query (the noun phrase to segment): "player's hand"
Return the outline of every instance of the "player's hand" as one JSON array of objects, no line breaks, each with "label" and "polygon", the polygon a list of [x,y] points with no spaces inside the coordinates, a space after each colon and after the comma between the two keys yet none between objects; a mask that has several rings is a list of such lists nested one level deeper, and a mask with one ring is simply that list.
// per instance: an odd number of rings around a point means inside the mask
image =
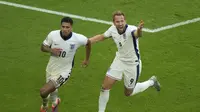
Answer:
[{"label": "player's hand", "polygon": [[85,68],[86,67],[88,66],[89,62],[89,60],[85,60],[83,61],[81,66]]},{"label": "player's hand", "polygon": [[141,20],[138,26],[138,29],[141,30],[142,30],[142,29],[144,25],[144,21],[142,20]]},{"label": "player's hand", "polygon": [[54,56],[59,56],[62,50],[61,48],[53,48],[52,47],[51,52]]}]

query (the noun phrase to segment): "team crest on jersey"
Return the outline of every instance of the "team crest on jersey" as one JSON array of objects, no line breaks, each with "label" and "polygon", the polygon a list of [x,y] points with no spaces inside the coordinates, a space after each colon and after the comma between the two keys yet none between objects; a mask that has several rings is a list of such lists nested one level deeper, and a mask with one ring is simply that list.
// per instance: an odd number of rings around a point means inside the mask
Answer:
[{"label": "team crest on jersey", "polygon": [[74,49],[75,48],[75,44],[70,44],[70,49]]},{"label": "team crest on jersey", "polygon": [[126,38],[126,34],[124,32],[123,37],[125,40]]}]

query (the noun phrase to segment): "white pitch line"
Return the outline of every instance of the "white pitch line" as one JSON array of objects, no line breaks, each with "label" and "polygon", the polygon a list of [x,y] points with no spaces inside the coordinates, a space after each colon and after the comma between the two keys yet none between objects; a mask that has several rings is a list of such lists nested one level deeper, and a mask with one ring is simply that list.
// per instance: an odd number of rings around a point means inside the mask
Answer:
[{"label": "white pitch line", "polygon": [[37,11],[51,14],[63,16],[68,16],[73,18],[80,19],[86,21],[90,21],[100,23],[111,25],[112,25],[112,22],[102,20],[93,18],[83,17],[85,16],[80,16],[72,14],[61,12],[59,12],[55,11],[42,8],[39,8],[25,5],[14,3],[4,1],[0,1],[0,4],[11,6],[25,9]]},{"label": "white pitch line", "polygon": [[[20,4],[3,1],[0,1],[0,4],[11,6],[25,9],[37,11],[51,14],[63,16],[67,16],[72,18],[79,19],[81,20],[94,22],[99,23],[105,24],[112,25],[112,22],[111,21],[107,21],[93,18],[90,18],[82,16],[72,14],[61,12],[50,10],[47,9],[34,7]],[[146,28],[143,28],[143,31],[147,32],[151,32],[151,30]]]},{"label": "white pitch line", "polygon": [[[3,1],[0,1],[0,4],[16,7],[25,9],[37,11],[51,14],[63,16],[67,16],[73,18],[79,19],[81,20],[94,22],[99,23],[110,25],[112,25],[112,22],[111,21],[107,21],[94,18],[90,18],[82,16],[72,14],[68,13],[61,12],[50,10],[47,9],[34,7],[20,4]],[[200,18],[194,18],[196,19],[189,20],[174,24],[158,28],[154,29],[143,28],[143,31],[151,33],[159,32],[165,30],[174,28],[180,26],[196,22],[200,21]]]},{"label": "white pitch line", "polygon": [[181,26],[188,24],[193,23],[200,21],[200,17],[196,18],[189,20],[177,23],[170,25],[169,25],[162,27],[151,30],[151,33],[159,32],[164,30],[171,29],[176,27]]}]

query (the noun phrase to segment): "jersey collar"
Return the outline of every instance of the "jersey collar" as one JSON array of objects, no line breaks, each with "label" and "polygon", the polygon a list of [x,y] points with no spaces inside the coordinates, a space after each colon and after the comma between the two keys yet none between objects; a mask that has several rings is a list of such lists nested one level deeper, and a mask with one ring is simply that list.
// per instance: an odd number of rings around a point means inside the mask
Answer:
[{"label": "jersey collar", "polygon": [[66,41],[67,40],[71,38],[72,36],[72,32],[67,36],[62,35],[62,32],[60,30],[60,35],[62,38],[62,39]]}]

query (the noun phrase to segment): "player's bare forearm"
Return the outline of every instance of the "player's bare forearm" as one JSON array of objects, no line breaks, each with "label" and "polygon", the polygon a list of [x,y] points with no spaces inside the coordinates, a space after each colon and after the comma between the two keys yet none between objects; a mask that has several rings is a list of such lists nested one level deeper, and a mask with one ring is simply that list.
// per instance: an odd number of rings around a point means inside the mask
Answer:
[{"label": "player's bare forearm", "polygon": [[141,37],[142,35],[142,29],[144,25],[144,22],[145,21],[141,20],[136,31],[134,33],[135,37]]},{"label": "player's bare forearm", "polygon": [[85,47],[86,49],[86,59],[85,60],[89,61],[91,50],[91,42],[88,38],[88,41]]},{"label": "player's bare forearm", "polygon": [[88,39],[91,41],[91,44],[101,41],[103,41],[105,39],[103,34],[99,34],[101,35],[97,35],[91,38]]},{"label": "player's bare forearm", "polygon": [[42,44],[41,47],[41,51],[50,53],[51,52],[51,48],[48,46]]},{"label": "player's bare forearm", "polygon": [[134,33],[135,37],[142,37],[142,29],[137,29]]},{"label": "player's bare forearm", "polygon": [[41,51],[45,52],[50,53],[55,56],[59,56],[62,50],[61,48],[51,48],[48,46],[42,44],[41,49]]}]

